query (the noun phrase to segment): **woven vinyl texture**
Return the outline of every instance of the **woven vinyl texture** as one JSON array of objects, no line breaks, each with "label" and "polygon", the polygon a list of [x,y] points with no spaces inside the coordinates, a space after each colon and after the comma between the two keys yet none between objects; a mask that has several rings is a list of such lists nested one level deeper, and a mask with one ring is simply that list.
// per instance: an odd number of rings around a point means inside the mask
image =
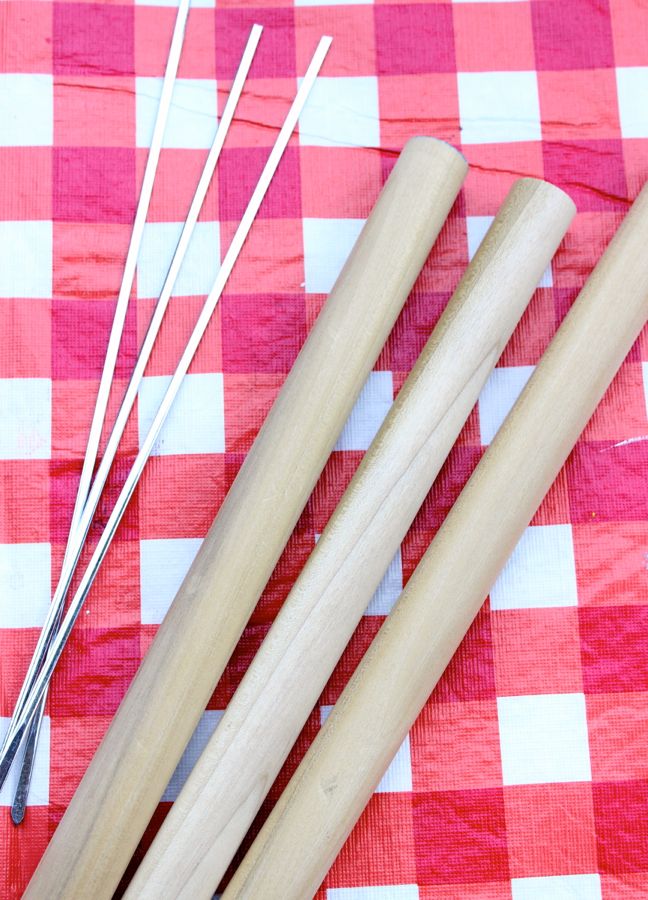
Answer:
[{"label": "woven vinyl texture", "polygon": [[[418,134],[438,136],[462,148],[472,168],[464,189],[432,253],[157,812],[160,820],[231,695],[510,185],[521,174],[543,177],[566,189],[579,207],[576,219],[495,371],[263,809],[266,814],[339,693],[648,173],[648,6],[644,0],[532,0],[528,2],[359,2],[346,5],[270,0],[195,0],[117,371],[112,416],[141,340],[252,22],[266,26],[256,59],[98,520],[100,527],[152,415],[318,38],[332,33],[333,48],[174,409],[53,681],[25,824],[18,830],[9,821],[10,785],[0,795],[0,897],[19,898],[77,785],[406,138]],[[648,345],[645,336],[636,344],[324,883],[318,900],[637,900],[648,896]],[[175,16],[173,3],[10,1],[0,5],[0,716],[9,717],[58,573]]]}]

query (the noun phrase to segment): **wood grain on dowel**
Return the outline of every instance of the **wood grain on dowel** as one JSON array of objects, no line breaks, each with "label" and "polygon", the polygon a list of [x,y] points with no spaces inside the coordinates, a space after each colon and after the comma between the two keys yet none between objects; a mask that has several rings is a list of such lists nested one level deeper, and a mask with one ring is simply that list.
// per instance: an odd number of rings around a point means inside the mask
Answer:
[{"label": "wood grain on dowel", "polygon": [[130,885],[126,897],[139,900],[210,899],[266,795],[476,401],[477,397],[574,215],[574,204],[562,191],[542,181],[522,179],[512,189],[332,517],[239,688]]},{"label": "wood grain on dowel", "polygon": [[350,831],[473,620],[489,590],[640,331],[648,315],[648,188],[644,188],[559,330],[514,407],[464,489],[333,710],[224,893],[223,900],[305,900],[314,894]]},{"label": "wood grain on dowel", "polygon": [[222,506],[198,554],[27,889],[26,898],[98,900],[111,897],[194,730],[216,684],[310,494],[332,448],[451,207],[467,171],[465,159],[447,144],[428,138],[415,138],[406,145]]}]

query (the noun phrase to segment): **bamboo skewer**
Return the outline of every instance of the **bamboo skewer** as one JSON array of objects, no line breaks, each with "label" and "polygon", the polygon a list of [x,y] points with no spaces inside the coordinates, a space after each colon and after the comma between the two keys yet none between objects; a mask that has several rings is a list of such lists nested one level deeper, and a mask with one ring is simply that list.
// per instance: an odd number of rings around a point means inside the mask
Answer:
[{"label": "bamboo skewer", "polygon": [[[36,648],[12,718],[12,724],[22,710],[54,636],[60,627],[66,597],[97,507],[114,461],[157,337],[161,327],[196,224],[237,106],[262,33],[262,26],[253,25],[193,198],[161,292],[157,301],[123,399],[84,505],[82,516],[75,524],[66,549],[66,558],[52,603],[51,609]],[[31,722],[25,741],[25,752],[12,811],[12,820],[18,825],[24,815],[36,745],[46,699],[45,692]],[[9,755],[0,767],[0,785],[10,763]]]},{"label": "bamboo skewer", "polygon": [[151,816],[287,540],[363,384],[372,367],[448,213],[467,170],[464,158],[446,144],[430,139],[415,139],[406,146],[236,479],[200,551],[28,887],[26,898],[110,898]]},{"label": "bamboo skewer", "polygon": [[516,544],[648,317],[648,186],[644,188],[580,294],[521,395],[454,506],[393,609],[223,895],[223,900],[305,900],[313,895],[474,618],[495,579]]},{"label": "bamboo skewer", "polygon": [[130,885],[125,897],[139,900],[211,898],[323,688],[469,414],[484,383],[518,321],[574,215],[574,204],[562,191],[542,181],[522,179],[513,187],[332,517],[226,711]]}]

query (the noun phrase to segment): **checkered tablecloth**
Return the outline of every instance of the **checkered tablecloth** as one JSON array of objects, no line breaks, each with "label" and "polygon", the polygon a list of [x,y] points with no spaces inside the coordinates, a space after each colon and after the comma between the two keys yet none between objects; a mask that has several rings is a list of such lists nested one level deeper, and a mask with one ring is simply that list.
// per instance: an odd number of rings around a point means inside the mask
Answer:
[{"label": "checkered tablecloth", "polygon": [[[99,517],[105,518],[176,361],[319,35],[333,34],[333,48],[174,410],[53,681],[25,824],[17,830],[9,820],[10,785],[0,793],[0,896],[19,897],[89,762],[403,143],[411,135],[431,134],[461,146],[472,167],[462,194],[368,384],[155,817],[159,822],[224,708],[508,188],[520,175],[542,176],[566,189],[579,206],[577,218],[325,692],[264,809],[275,800],[520,389],[648,172],[648,3],[644,0],[564,0],[365,2],[321,6],[303,0],[194,0],[111,405],[113,416],[147,323],[250,26],[257,21],[266,27],[237,119],[233,126]],[[636,900],[648,894],[648,347],[645,333],[631,353],[319,892],[320,900]],[[3,0],[0,11],[0,716],[9,716],[57,577],[175,15],[173,0],[82,2]],[[624,302],[622,285],[609,310]]]}]

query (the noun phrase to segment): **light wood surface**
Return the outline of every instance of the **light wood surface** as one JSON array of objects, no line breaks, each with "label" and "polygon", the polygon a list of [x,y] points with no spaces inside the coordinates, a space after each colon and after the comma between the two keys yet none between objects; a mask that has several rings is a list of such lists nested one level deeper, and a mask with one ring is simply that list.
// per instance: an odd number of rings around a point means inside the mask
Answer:
[{"label": "light wood surface", "polygon": [[25,896],[50,900],[60,897],[98,900],[111,897],[194,730],[218,680],[310,494],[332,448],[451,207],[467,171],[465,159],[447,144],[428,138],[416,138],[407,143],[323,309],[249,453],[159,631],[33,877]]},{"label": "light wood surface", "polygon": [[648,191],[645,187],[565,320],[523,392],[452,509],[398,601],[223,895],[224,900],[305,900],[314,894],[344,841],[473,620],[492,585],[648,317]]},{"label": "light wood surface", "polygon": [[211,898],[330,675],[476,401],[477,397],[573,217],[575,206],[562,191],[540,180],[524,179],[515,184],[349,486],[234,697],[130,885],[125,897],[140,900]]}]

